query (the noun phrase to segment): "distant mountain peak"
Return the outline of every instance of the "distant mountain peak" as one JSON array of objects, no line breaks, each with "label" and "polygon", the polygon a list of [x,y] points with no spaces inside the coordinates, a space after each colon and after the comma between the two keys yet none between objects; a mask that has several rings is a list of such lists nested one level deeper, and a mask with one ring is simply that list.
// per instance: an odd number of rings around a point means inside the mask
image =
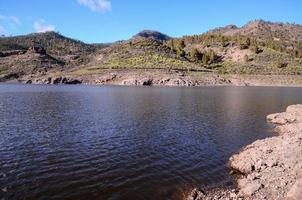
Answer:
[{"label": "distant mountain peak", "polygon": [[265,40],[267,39],[276,38],[284,40],[292,40],[301,41],[302,39],[302,26],[300,25],[295,24],[274,22],[266,21],[262,19],[258,19],[249,22],[243,26],[238,28],[234,25],[228,25],[224,27],[214,29],[208,32],[213,34],[234,35],[243,35],[256,38],[257,39]]},{"label": "distant mountain peak", "polygon": [[149,39],[149,38],[162,41],[170,40],[171,38],[171,37],[158,31],[150,30],[144,30],[138,33],[134,36],[133,35],[133,39],[141,38],[145,38]]},{"label": "distant mountain peak", "polygon": [[233,24],[228,24],[230,25],[227,25],[223,27],[216,28],[209,31],[209,33],[217,33],[224,34],[226,32],[234,30],[237,30],[238,28],[237,26]]},{"label": "distant mountain peak", "polygon": [[230,29],[238,29],[238,27],[237,26],[233,24],[230,24],[226,26],[223,28]]}]

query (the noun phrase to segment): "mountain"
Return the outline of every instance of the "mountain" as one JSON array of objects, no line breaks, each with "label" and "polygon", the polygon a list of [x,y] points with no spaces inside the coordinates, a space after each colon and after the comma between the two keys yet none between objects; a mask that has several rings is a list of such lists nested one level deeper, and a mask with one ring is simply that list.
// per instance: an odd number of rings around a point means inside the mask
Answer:
[{"label": "mountain", "polygon": [[172,39],[171,37],[167,35],[157,31],[149,30],[144,30],[140,32],[133,37],[133,39],[142,38],[148,39],[152,39],[162,41],[166,41]]},{"label": "mountain", "polygon": [[56,32],[50,31],[51,32],[39,33],[35,33],[23,36],[5,37],[0,37],[0,51],[27,49],[34,46],[38,46],[44,48],[47,52],[51,54],[60,56],[64,55],[77,54],[86,54],[91,52],[95,49],[90,45],[86,44],[78,40],[72,39],[64,36]]},{"label": "mountain", "polygon": [[230,25],[212,30],[206,33],[198,35],[185,36],[178,38],[173,38],[157,31],[145,30],[138,33],[128,40],[105,44],[89,44],[66,37],[56,32],[36,33],[22,36],[6,37],[0,37],[0,80],[12,79],[30,76],[40,77],[52,74],[71,75],[93,77],[109,71],[122,70],[152,70],[156,74],[158,70],[192,72],[201,72],[210,71],[217,74],[260,74],[264,75],[279,74],[302,74],[302,26],[295,24],[266,22],[262,20],[254,20],[241,27]]},{"label": "mountain", "polygon": [[263,40],[267,40],[272,38],[276,40],[284,40],[288,41],[291,40],[298,41],[302,41],[302,27],[301,25],[285,23],[275,23],[262,20],[256,20],[250,22],[243,26],[239,28],[233,25],[229,25],[222,28],[215,29],[209,32],[212,33],[217,33],[225,35],[243,35]]}]

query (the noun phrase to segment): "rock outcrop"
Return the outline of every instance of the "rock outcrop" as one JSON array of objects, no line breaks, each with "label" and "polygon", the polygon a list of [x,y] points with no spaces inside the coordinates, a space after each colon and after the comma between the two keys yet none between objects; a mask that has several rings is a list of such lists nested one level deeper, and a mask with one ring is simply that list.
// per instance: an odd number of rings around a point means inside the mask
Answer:
[{"label": "rock outcrop", "polygon": [[0,52],[0,57],[6,57],[16,55],[20,55],[26,53],[26,51],[24,50],[9,50],[11,51],[6,51]]},{"label": "rock outcrop", "polygon": [[33,46],[29,48],[28,49],[26,52],[26,53],[33,54],[31,53],[44,54],[42,55],[46,54],[46,50],[44,48],[35,46]]},{"label": "rock outcrop", "polygon": [[[260,199],[277,200],[302,200],[302,105],[292,105],[287,108],[286,112],[273,114],[267,116],[267,119],[277,126],[273,129],[278,133],[278,136],[256,141],[243,149],[243,151],[238,154],[233,155],[230,159],[230,167],[241,174],[241,178],[237,179],[237,189],[235,193],[232,193],[228,190],[211,193],[200,199],[241,199],[256,200]],[[192,195],[190,197],[192,200]]]},{"label": "rock outcrop", "polygon": [[49,77],[33,79],[29,79],[25,81],[25,83],[30,84],[81,84],[82,82],[82,80],[71,77],[66,77],[59,76],[55,77]]}]

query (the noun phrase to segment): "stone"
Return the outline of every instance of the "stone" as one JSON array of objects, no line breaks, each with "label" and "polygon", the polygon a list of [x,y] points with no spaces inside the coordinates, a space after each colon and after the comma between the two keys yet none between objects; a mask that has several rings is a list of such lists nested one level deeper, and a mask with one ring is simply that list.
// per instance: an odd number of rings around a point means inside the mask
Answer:
[{"label": "stone", "polygon": [[240,193],[244,196],[250,196],[254,194],[256,192],[261,188],[262,188],[262,185],[257,181],[253,181],[255,182],[250,182],[245,185],[240,189]]},{"label": "stone", "polygon": [[3,193],[4,191],[6,193],[8,191],[7,187],[5,187],[1,189]]},{"label": "stone", "polygon": [[287,194],[287,198],[293,200],[302,200],[302,179],[300,179],[295,182],[295,183],[290,189]]},{"label": "stone", "polygon": [[205,192],[201,189],[198,189],[196,188],[192,190],[191,194],[190,194],[188,199],[186,200],[201,200],[206,196]]},{"label": "stone", "polygon": [[147,79],[143,79],[139,82],[141,82],[141,85],[146,86],[151,86],[152,84],[152,82],[153,80],[149,78],[145,78]]}]

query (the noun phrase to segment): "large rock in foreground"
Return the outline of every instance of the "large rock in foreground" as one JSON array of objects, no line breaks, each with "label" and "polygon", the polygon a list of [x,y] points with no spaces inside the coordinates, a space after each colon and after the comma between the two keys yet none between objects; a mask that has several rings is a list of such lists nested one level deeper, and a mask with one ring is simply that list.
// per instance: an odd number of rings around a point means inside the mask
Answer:
[{"label": "large rock in foreground", "polygon": [[276,125],[275,130],[278,134],[278,136],[256,141],[243,149],[241,153],[234,155],[230,158],[230,167],[243,175],[237,181],[237,189],[235,194],[225,190],[210,194],[198,199],[241,199],[256,200],[260,199],[277,200],[302,200],[302,105],[292,105],[287,108],[286,112],[273,114],[267,116],[267,119]]}]

